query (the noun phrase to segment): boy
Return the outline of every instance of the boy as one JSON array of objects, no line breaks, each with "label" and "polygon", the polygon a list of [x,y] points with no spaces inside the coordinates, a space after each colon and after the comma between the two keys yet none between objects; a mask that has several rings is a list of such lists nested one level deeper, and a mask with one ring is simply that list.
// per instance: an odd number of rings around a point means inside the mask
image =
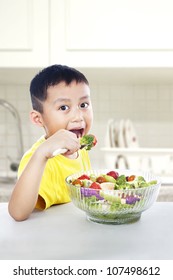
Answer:
[{"label": "boy", "polygon": [[[45,136],[41,137],[32,147],[29,151],[25,153],[21,161],[18,172],[18,179],[9,202],[9,213],[15,220],[20,221],[27,219],[34,209],[34,208],[45,209],[55,204],[66,203],[70,201],[65,185],[65,178],[71,174],[81,170],[86,170],[91,168],[88,153],[85,149],[80,149],[80,142],[79,138],[88,133],[92,125],[93,117],[93,113],[90,95],[89,83],[83,74],[76,70],[67,66],[57,65],[53,65],[44,69],[33,78],[30,85],[31,98],[33,109],[30,114],[31,121],[40,127],[43,127],[45,131]],[[62,155],[53,156],[53,152],[60,148],[66,148],[67,152]]]}]

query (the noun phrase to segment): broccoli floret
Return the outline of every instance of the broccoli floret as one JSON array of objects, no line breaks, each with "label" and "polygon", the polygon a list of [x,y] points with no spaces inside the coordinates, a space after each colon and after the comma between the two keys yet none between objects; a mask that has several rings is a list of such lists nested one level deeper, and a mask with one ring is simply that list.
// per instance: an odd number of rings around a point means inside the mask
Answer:
[{"label": "broccoli floret", "polygon": [[148,183],[143,181],[144,182],[140,182],[139,184],[139,188],[143,188],[148,186]]},{"label": "broccoli floret", "polygon": [[134,182],[133,181],[134,187],[134,188],[138,188],[147,187],[147,185],[146,181],[143,176],[137,176]]},{"label": "broccoli floret", "polygon": [[137,178],[138,182],[146,182],[143,176],[138,176]]},{"label": "broccoli floret", "polygon": [[124,175],[120,175],[116,180],[116,184],[121,185],[125,185],[127,183],[126,178],[126,176]]},{"label": "broccoli floret", "polygon": [[90,134],[86,135],[84,135],[80,140],[81,147],[83,147],[87,150],[91,150],[91,148],[95,146],[96,142],[97,142],[95,136]]},{"label": "broccoli floret", "polygon": [[157,184],[157,180],[153,180],[149,182],[148,181],[148,186],[154,185]]},{"label": "broccoli floret", "polygon": [[114,189],[126,189],[130,188],[130,186],[127,182],[126,180],[126,176],[124,175],[120,175],[116,180],[115,184]]}]

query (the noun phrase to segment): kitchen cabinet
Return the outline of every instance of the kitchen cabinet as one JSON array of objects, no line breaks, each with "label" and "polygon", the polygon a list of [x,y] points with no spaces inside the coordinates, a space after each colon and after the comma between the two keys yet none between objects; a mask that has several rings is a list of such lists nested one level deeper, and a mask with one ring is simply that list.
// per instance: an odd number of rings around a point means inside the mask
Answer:
[{"label": "kitchen cabinet", "polygon": [[172,34],[173,18],[172,16],[173,4],[171,0],[147,0],[143,1],[133,0],[108,0],[104,1],[96,0],[51,0],[51,16],[50,21],[51,25],[50,46],[50,59],[51,63],[57,63],[70,64],[76,67],[168,67],[173,66],[173,39]]},{"label": "kitchen cabinet", "polygon": [[40,67],[47,65],[49,61],[49,48],[48,50],[49,42],[49,33],[48,35],[49,27],[49,0],[1,0],[0,5],[0,38],[1,36],[0,45],[0,67]]},{"label": "kitchen cabinet", "polygon": [[133,0],[102,0],[29,0],[0,0],[0,67],[44,67],[49,64],[59,63],[71,65],[75,67],[95,68],[146,67],[173,67],[173,39],[172,34],[173,18],[172,16],[173,4],[171,0],[147,0],[143,1]]}]

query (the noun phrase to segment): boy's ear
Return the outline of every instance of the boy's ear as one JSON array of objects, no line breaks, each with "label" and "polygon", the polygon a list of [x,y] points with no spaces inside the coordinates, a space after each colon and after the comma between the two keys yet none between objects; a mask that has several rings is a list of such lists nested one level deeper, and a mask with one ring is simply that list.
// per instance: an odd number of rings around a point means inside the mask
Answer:
[{"label": "boy's ear", "polygon": [[39,111],[33,110],[30,112],[30,118],[32,122],[38,126],[43,127],[43,121],[41,113],[37,112]]}]

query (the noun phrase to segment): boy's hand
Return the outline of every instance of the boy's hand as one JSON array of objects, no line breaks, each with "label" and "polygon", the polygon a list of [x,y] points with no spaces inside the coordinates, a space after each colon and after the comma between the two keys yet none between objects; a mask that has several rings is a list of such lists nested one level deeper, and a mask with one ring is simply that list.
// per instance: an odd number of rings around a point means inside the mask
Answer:
[{"label": "boy's hand", "polygon": [[39,148],[42,154],[43,155],[48,159],[53,157],[53,155],[52,155],[55,150],[64,148],[67,149],[66,155],[69,155],[74,153],[80,149],[80,140],[81,139],[77,138],[76,134],[70,131],[64,129],[60,129],[62,130],[57,131],[54,135],[50,136]]}]

